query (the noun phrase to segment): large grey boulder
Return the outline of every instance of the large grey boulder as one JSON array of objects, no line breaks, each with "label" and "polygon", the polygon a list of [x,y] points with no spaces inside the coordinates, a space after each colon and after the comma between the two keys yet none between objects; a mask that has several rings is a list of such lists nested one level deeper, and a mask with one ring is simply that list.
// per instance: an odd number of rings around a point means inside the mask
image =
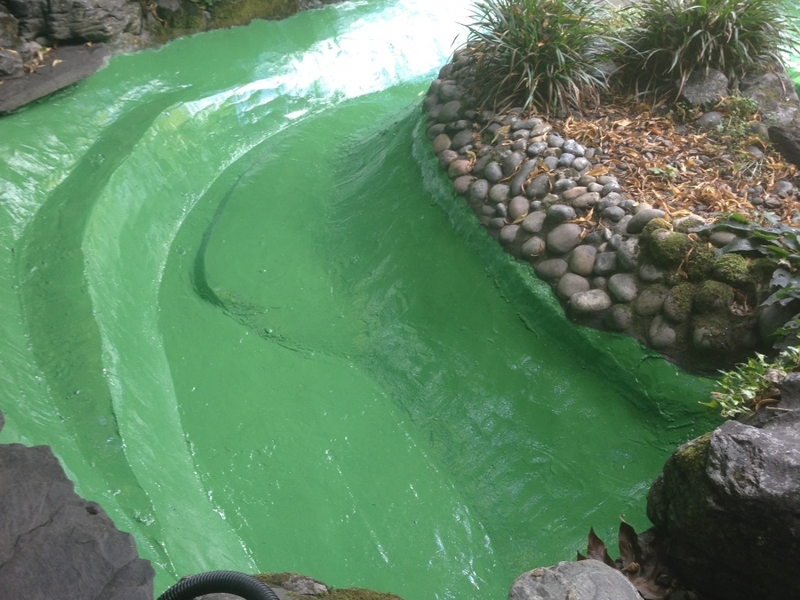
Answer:
[{"label": "large grey boulder", "polygon": [[140,3],[129,0],[50,0],[47,21],[49,37],[55,40],[76,40],[96,42],[108,40],[120,33],[127,31],[137,33],[141,30],[142,9]]},{"label": "large grey boulder", "polygon": [[743,78],[740,84],[740,90],[742,95],[752,99],[757,104],[764,123],[768,126],[781,126],[789,124],[796,119],[800,118],[800,100],[795,89],[795,83],[784,74],[777,72],[767,72],[759,75],[753,75]]},{"label": "large grey boulder", "polygon": [[132,535],[118,531],[100,506],[82,499],[74,491],[58,461],[47,446],[28,447],[18,444],[0,445],[0,574],[0,596],[5,599],[46,600],[152,600],[154,572],[149,562],[139,558]]},{"label": "large grey boulder", "polygon": [[642,600],[636,589],[621,572],[597,560],[589,559],[577,562],[562,562],[552,567],[538,568],[521,575],[514,581],[507,600]]},{"label": "large grey boulder", "polygon": [[[700,70],[694,71],[689,77],[685,83],[681,92],[681,96],[683,100],[694,106],[704,106],[716,104],[723,98],[729,95],[729,81],[725,74],[715,69],[711,69],[707,72]],[[676,86],[680,86],[680,82],[676,82]]]},{"label": "large grey boulder", "polygon": [[783,383],[782,409],[750,421],[758,426],[730,420],[712,432],[681,446],[670,458],[648,494],[647,514],[658,530],[667,536],[669,547],[669,562],[681,579],[709,597],[742,600],[756,598],[790,600],[800,599],[800,403],[800,374],[791,374]]},{"label": "large grey boulder", "polygon": [[778,125],[770,126],[768,129],[769,138],[785,158],[796,165],[800,166],[800,118],[798,120],[783,126]]}]

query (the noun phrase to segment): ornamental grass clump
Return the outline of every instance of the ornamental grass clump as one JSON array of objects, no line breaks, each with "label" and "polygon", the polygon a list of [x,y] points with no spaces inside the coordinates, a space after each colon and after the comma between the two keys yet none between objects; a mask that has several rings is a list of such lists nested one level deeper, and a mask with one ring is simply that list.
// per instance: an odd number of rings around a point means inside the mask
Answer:
[{"label": "ornamental grass clump", "polygon": [[774,70],[781,64],[781,54],[795,49],[800,35],[796,20],[789,18],[782,0],[641,0],[622,11],[628,24],[622,28],[619,60],[623,77],[638,92],[665,93],[672,89],[676,81],[681,91],[692,72],[713,69],[722,71],[733,83],[750,71]]},{"label": "ornamental grass clump", "polygon": [[484,106],[500,110],[516,106],[539,109],[544,112],[578,110],[586,103],[597,103],[600,91],[606,88],[605,76],[598,69],[604,48],[610,47],[606,37],[600,7],[592,0],[485,0],[476,5],[473,23],[467,26],[469,33],[463,52],[472,59],[473,75],[466,87],[474,96],[482,99]]}]

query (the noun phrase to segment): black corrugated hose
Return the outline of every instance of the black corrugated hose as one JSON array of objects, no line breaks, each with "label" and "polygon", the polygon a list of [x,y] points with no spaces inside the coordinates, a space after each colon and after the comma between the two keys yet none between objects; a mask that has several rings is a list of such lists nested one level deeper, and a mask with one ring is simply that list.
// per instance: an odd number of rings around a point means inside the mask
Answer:
[{"label": "black corrugated hose", "polygon": [[247,600],[280,600],[274,591],[267,585],[248,575],[233,571],[213,571],[187,577],[178,582],[163,593],[157,600],[192,600],[198,596],[214,593],[225,593],[237,595]]}]

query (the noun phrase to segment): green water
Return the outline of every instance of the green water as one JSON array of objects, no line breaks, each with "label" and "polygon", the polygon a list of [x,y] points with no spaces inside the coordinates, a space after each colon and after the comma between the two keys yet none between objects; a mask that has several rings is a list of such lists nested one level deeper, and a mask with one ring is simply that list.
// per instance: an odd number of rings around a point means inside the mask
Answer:
[{"label": "green water", "polygon": [[611,540],[620,513],[639,530],[647,527],[643,497],[674,446],[711,427],[697,401],[707,396],[708,381],[687,376],[628,340],[579,328],[566,321],[546,286],[498,250],[439,174],[420,128],[419,101],[470,10],[464,0],[346,3],[289,19],[183,39],[157,51],[115,58],[106,69],[71,89],[0,121],[0,328],[0,406],[8,419],[0,441],[52,445],[82,495],[102,503],[119,527],[134,534],[142,554],[155,563],[157,593],[186,573],[222,568],[304,572],[339,587],[356,585],[395,592],[407,599],[504,598],[513,578],[526,569],[574,557],[591,526]]}]

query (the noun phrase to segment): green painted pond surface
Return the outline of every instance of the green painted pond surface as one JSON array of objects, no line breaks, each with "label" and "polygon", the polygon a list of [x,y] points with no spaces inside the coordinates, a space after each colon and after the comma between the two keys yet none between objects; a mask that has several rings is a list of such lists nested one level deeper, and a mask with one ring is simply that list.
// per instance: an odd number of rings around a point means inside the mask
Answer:
[{"label": "green painted pond surface", "polygon": [[118,57],[89,80],[0,121],[0,406],[8,419],[0,441],[52,445],[83,496],[101,502],[120,528],[132,532],[143,555],[155,563],[158,593],[183,574],[214,569],[303,572],[341,588],[354,585],[395,592],[407,600],[503,598],[516,575],[529,568],[573,558],[592,526],[611,542],[621,513],[639,530],[647,527],[643,498],[674,446],[711,427],[697,402],[706,398],[709,382],[686,375],[629,340],[576,327],[566,321],[548,289],[489,239],[438,171],[420,127],[419,101],[469,15],[463,0],[353,2],[272,22],[182,39],[159,50]]}]

